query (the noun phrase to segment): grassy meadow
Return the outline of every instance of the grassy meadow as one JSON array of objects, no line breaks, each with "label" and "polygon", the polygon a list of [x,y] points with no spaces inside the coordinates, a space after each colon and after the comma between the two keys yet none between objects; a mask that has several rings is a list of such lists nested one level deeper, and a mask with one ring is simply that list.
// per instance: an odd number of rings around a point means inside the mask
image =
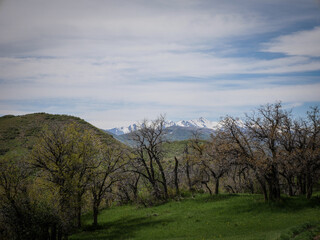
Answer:
[{"label": "grassy meadow", "polygon": [[201,194],[191,198],[187,198],[180,201],[171,201],[165,204],[153,207],[147,208],[130,205],[112,207],[101,212],[99,216],[100,229],[96,230],[91,229],[92,219],[90,214],[84,216],[83,221],[85,230],[71,236],[70,239],[75,240],[116,239],[215,239],[235,240],[244,239],[313,239],[313,237],[320,234],[320,200],[319,195],[309,200],[301,197],[283,198],[280,202],[274,203],[264,203],[262,195],[245,195],[247,194],[211,196],[205,194]]}]

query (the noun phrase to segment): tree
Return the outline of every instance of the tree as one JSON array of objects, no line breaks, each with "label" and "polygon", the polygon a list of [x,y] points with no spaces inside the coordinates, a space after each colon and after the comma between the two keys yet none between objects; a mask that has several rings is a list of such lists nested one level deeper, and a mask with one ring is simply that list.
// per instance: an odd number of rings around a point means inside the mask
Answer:
[{"label": "tree", "polygon": [[91,131],[81,128],[75,124],[71,124],[66,126],[58,125],[50,126],[50,129],[43,131],[39,141],[33,149],[32,158],[32,165],[38,172],[38,176],[50,183],[53,191],[58,193],[59,201],[58,215],[60,216],[60,223],[58,227],[58,238],[62,238],[62,235],[67,236],[71,229],[75,227],[74,223],[77,219],[77,227],[81,226],[81,219],[82,197],[86,190],[95,168],[97,167],[95,163],[98,152],[96,146],[100,145],[98,140]]},{"label": "tree", "polygon": [[311,198],[313,191],[313,186],[315,182],[319,179],[320,167],[320,111],[318,107],[312,107],[310,111],[307,112],[307,120],[305,125],[307,126],[303,133],[308,136],[303,136],[305,148],[301,147],[302,166],[303,170],[302,170],[305,175],[306,197]]},{"label": "tree", "polygon": [[215,181],[215,194],[219,194],[220,179],[229,172],[230,169],[233,164],[234,160],[237,156],[237,153],[233,147],[227,140],[226,135],[223,130],[219,130],[216,134],[211,136],[211,141],[207,143],[204,153],[204,159],[203,164],[208,170],[211,174]]},{"label": "tree", "polygon": [[266,167],[264,170],[264,177],[268,183],[269,191],[269,196],[270,200],[275,200],[280,199],[280,195],[279,164],[281,160],[279,157],[280,146],[279,141],[280,141],[281,131],[284,121],[289,113],[282,109],[281,103],[276,103],[274,104],[269,104],[259,107],[257,111],[250,115],[246,115],[246,120],[245,125],[248,132],[255,144],[255,149],[257,149],[261,158],[262,158]]},{"label": "tree", "polygon": [[281,133],[279,139],[279,143],[281,147],[279,153],[279,157],[282,161],[279,161],[279,174],[286,180],[287,184],[287,191],[290,197],[295,194],[294,185],[295,177],[299,175],[299,169],[301,165],[299,164],[300,160],[297,153],[298,141],[298,134],[302,127],[299,121],[294,121],[287,115],[284,119],[281,129]]},{"label": "tree", "polygon": [[219,194],[220,179],[226,174],[227,174],[232,164],[234,158],[233,154],[234,150],[227,140],[227,139],[223,130],[219,130],[215,132],[217,133],[211,135],[210,141],[201,141],[197,138],[197,134],[193,135],[196,137],[191,141],[192,148],[195,155],[193,160],[198,163],[201,167],[201,175],[202,177],[201,182],[208,190],[211,195],[212,191],[208,185],[211,176],[214,180],[215,190],[215,194]]},{"label": "tree", "polygon": [[125,167],[122,171],[121,176],[121,180],[117,182],[117,191],[116,193],[120,204],[126,204],[130,202],[137,202],[138,200],[138,196],[139,184],[141,176],[141,175],[137,173],[127,169],[127,167]]},{"label": "tree", "polygon": [[124,166],[126,164],[125,159],[125,155],[123,151],[119,148],[115,147],[102,146],[100,156],[99,155],[98,167],[94,171],[94,173],[90,182],[90,190],[92,194],[93,219],[93,226],[96,227],[98,226],[98,219],[99,207],[103,199],[108,191],[111,191],[111,187],[112,187],[114,183],[121,180],[121,174],[122,174],[121,170]]},{"label": "tree", "polygon": [[35,188],[34,175],[33,171],[28,166],[28,164],[25,158],[16,156],[7,156],[0,159],[0,239],[35,240],[45,240],[50,238],[49,233],[57,220],[54,211],[49,205],[50,204],[42,199],[42,194],[33,192],[33,188]]},{"label": "tree", "polygon": [[198,183],[198,180],[195,180],[195,176],[193,175],[197,175],[195,169],[195,167],[196,169],[198,164],[197,161],[194,161],[195,157],[195,154],[191,151],[189,151],[193,149],[192,145],[193,145],[192,143],[190,148],[187,143],[186,145],[183,154],[184,171],[182,175],[181,173],[182,176],[185,175],[188,188],[190,192],[194,192],[194,185]]},{"label": "tree", "polygon": [[225,118],[222,122],[223,128],[227,130],[229,136],[229,140],[234,144],[237,151],[237,163],[248,167],[252,169],[264,195],[266,201],[269,200],[276,200],[280,198],[279,165],[279,137],[281,128],[280,128],[287,113],[282,110],[280,102],[275,104],[262,106],[257,111],[250,115],[246,115],[246,120],[244,123],[231,117]]},{"label": "tree", "polygon": [[144,120],[140,125],[138,130],[131,133],[132,139],[135,143],[134,152],[134,158],[132,162],[132,170],[140,175],[147,180],[150,184],[153,190],[153,194],[157,199],[161,198],[166,199],[168,198],[167,181],[164,169],[163,154],[162,144],[164,143],[164,130],[165,118],[161,116],[155,120],[151,121]]}]

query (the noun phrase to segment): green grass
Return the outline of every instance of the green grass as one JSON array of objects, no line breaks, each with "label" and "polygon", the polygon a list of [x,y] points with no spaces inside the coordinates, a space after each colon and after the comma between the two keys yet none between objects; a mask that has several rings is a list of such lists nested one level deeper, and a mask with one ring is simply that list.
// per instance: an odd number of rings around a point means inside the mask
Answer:
[{"label": "green grass", "polygon": [[[282,234],[279,240],[311,240],[315,239],[319,240],[320,238],[320,226],[319,222],[315,223],[308,223],[310,222],[303,224],[295,227],[286,232],[287,233]],[[316,236],[317,238],[314,237]]]},{"label": "green grass", "polygon": [[[290,233],[292,229],[308,222],[315,223],[320,220],[320,201],[319,197],[309,201],[302,198],[284,198],[281,202],[275,203],[264,203],[261,195],[223,195],[211,197],[207,195],[199,195],[192,199],[186,199],[180,202],[173,201],[162,205],[150,208],[139,208],[136,206],[125,206],[115,207],[102,211],[99,217],[100,229],[94,231],[90,231],[90,225],[92,222],[90,214],[84,217],[85,231],[77,233],[69,238],[74,240],[79,239],[86,240],[103,239],[217,239],[224,239],[228,240],[235,239],[279,239],[281,235]],[[285,239],[296,239],[294,238],[282,238]]]}]

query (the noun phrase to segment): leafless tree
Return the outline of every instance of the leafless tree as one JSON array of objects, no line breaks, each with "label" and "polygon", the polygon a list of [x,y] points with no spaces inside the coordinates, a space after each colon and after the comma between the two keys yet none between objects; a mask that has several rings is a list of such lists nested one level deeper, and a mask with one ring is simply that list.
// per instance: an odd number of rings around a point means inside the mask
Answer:
[{"label": "leafless tree", "polygon": [[115,146],[105,146],[101,148],[100,155],[96,163],[98,165],[94,172],[94,173],[90,182],[90,189],[92,196],[93,218],[93,226],[96,227],[98,226],[98,219],[99,207],[107,192],[112,190],[111,189],[114,184],[122,179],[123,168],[126,164],[126,155],[124,151]]},{"label": "leafless tree", "polygon": [[167,179],[165,174],[163,158],[163,150],[162,145],[165,141],[164,137],[165,129],[164,130],[165,118],[161,116],[155,120],[151,121],[145,120],[141,123],[138,130],[131,133],[131,137],[135,144],[134,151],[134,158],[132,162],[132,171],[133,171],[139,174],[149,182],[153,190],[153,195],[157,198],[168,199]]}]

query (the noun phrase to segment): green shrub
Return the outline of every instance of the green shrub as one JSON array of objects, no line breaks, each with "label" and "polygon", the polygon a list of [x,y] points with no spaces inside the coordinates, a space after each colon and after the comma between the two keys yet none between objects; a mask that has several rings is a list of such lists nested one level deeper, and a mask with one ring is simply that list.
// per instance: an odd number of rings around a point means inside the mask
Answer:
[{"label": "green shrub", "polygon": [[4,155],[11,149],[8,148],[0,148],[0,155]]},{"label": "green shrub", "polygon": [[11,127],[7,129],[2,132],[1,135],[3,140],[11,140],[16,138],[20,133],[19,129],[14,127]]}]

